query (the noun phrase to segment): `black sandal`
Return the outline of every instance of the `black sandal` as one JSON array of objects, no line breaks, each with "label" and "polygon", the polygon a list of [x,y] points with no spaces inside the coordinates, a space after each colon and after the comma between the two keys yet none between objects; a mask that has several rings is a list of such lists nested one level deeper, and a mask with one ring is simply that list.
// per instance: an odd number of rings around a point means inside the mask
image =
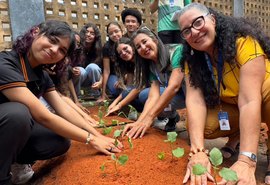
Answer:
[{"label": "black sandal", "polygon": [[240,143],[238,143],[235,148],[228,146],[225,145],[225,146],[220,149],[222,151],[220,152],[225,152],[230,154],[230,156],[229,157],[225,157],[223,154],[223,158],[228,159],[230,158],[239,152],[239,147]]}]

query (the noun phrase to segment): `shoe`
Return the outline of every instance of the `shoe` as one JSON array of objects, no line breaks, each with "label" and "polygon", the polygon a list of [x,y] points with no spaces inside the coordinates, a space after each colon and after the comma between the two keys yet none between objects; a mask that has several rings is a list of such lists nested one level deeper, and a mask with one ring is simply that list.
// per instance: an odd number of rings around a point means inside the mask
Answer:
[{"label": "shoe", "polygon": [[180,117],[177,113],[176,117],[172,118],[171,117],[165,127],[165,131],[168,132],[176,131],[176,125],[179,120],[180,120]]},{"label": "shoe", "polygon": [[165,130],[165,127],[169,121],[169,119],[168,118],[160,119],[162,118],[157,118],[154,122],[153,127],[156,128],[163,130]]},{"label": "shoe", "polygon": [[12,177],[11,179],[13,184],[24,184],[30,180],[34,174],[34,172],[30,164],[18,164],[16,163],[11,165],[11,171]]},{"label": "shoe", "polygon": [[[239,146],[240,144],[238,143],[235,148],[234,148],[230,146],[225,145],[225,146],[220,149],[222,153],[223,157],[223,158],[228,159],[235,155],[235,154],[239,152]],[[225,153],[229,154],[229,156],[227,155],[226,157]]]}]

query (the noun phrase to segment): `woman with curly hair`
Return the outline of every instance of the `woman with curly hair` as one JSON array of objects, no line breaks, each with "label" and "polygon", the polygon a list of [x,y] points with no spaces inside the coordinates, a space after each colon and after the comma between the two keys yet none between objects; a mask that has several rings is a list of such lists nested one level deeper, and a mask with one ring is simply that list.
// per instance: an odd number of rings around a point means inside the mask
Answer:
[{"label": "woman with curly hair", "polygon": [[102,86],[102,69],[101,71],[102,65],[102,47],[101,36],[100,32],[98,28],[95,24],[90,22],[83,26],[80,32],[81,42],[82,55],[80,58],[80,64],[79,62],[80,68],[78,65],[76,66],[73,65],[73,80],[75,88],[77,95],[81,95],[81,86],[89,88],[90,95],[96,98],[100,96],[100,92],[99,90]]},{"label": "woman with curly hair", "polygon": [[[191,144],[190,153],[190,157],[184,182],[185,184],[191,177],[191,184],[195,184],[195,176],[192,173],[192,166],[199,163],[206,167],[210,172],[210,163],[204,145],[204,138],[230,137],[223,151],[224,157],[230,157],[229,153],[234,154],[240,137],[240,149],[238,159],[231,167],[237,174],[239,179],[238,184],[256,184],[255,174],[260,128],[261,122],[265,122],[270,126],[270,106],[270,65],[269,61],[270,55],[270,39],[261,30],[259,26],[254,24],[243,18],[238,18],[227,16],[208,8],[201,4],[197,3],[193,3],[188,5],[175,15],[181,29],[181,36],[185,39],[184,46],[184,60],[186,61],[185,68],[187,93],[186,98],[188,127]],[[207,184],[207,177],[213,180],[208,172],[207,175],[197,176],[196,180],[203,184]],[[268,184],[270,180],[268,175],[265,180]],[[226,184],[224,178],[220,184]]]},{"label": "woman with curly hair", "polygon": [[[184,98],[184,93],[181,87],[184,75],[180,67],[180,60],[182,56],[182,46],[178,44],[164,45],[157,35],[146,27],[142,27],[133,34],[132,39],[135,49],[135,86],[140,89],[148,84],[152,84],[150,86],[149,94],[145,103],[143,111],[136,122],[126,126],[122,134],[132,138],[143,137],[148,128],[153,124],[156,117],[163,118],[164,121],[162,126],[165,131],[170,131],[175,130],[176,123],[179,121],[179,116],[175,109],[183,108],[185,107]],[[161,125],[153,125],[157,126],[161,129]]]},{"label": "woman with curly hair", "polygon": [[[11,51],[0,51],[0,146],[1,150],[0,155],[0,184],[11,184],[11,177],[14,184],[21,184],[25,183],[32,177],[34,172],[28,164],[32,164],[37,160],[45,160],[62,155],[67,152],[70,146],[70,139],[86,144],[90,144],[99,151],[109,155],[115,152],[120,152],[121,145],[115,147],[114,139],[103,136],[89,124],[74,110],[65,103],[56,91],[53,83],[48,74],[41,67],[46,64],[55,64],[71,54],[75,47],[74,32],[67,23],[61,21],[49,20],[33,27],[27,32],[16,40]],[[52,107],[55,110],[56,114],[51,113],[38,99],[41,95]]]}]

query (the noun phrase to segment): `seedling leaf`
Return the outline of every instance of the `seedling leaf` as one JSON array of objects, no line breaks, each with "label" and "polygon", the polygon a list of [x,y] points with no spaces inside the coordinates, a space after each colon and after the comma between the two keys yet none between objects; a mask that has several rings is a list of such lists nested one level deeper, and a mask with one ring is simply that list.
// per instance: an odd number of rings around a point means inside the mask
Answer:
[{"label": "seedling leaf", "polygon": [[167,140],[164,140],[164,142],[171,142],[171,143],[175,142],[177,137],[177,133],[175,132],[167,132]]},{"label": "seedling leaf", "polygon": [[112,130],[112,127],[107,127],[103,129],[103,134],[106,135],[110,134]]},{"label": "seedling leaf", "polygon": [[117,159],[115,154],[111,154],[111,159],[115,161],[117,160]]},{"label": "seedling leaf", "polygon": [[115,130],[114,134],[114,138],[118,138],[120,136],[122,132],[122,130]]},{"label": "seedling leaf", "polygon": [[194,175],[198,175],[199,176],[205,174],[207,171],[206,167],[205,167],[200,164],[195,164],[192,168],[192,172]]},{"label": "seedling leaf", "polygon": [[182,148],[178,148],[180,147],[176,148],[175,150],[172,150],[173,155],[178,158],[182,157],[184,154],[184,149]]},{"label": "seedling leaf", "polygon": [[105,164],[102,164],[100,167],[101,171],[105,171]]},{"label": "seedling leaf", "polygon": [[128,156],[126,155],[121,155],[120,157],[119,155],[118,162],[120,165],[124,165],[127,161],[128,160]]},{"label": "seedling leaf", "polygon": [[118,125],[119,120],[118,122],[118,120],[114,120],[113,118],[112,123],[113,126]]},{"label": "seedling leaf", "polygon": [[227,181],[238,181],[238,178],[236,172],[228,168],[224,168],[226,167],[222,168],[220,172],[219,171],[219,175]]},{"label": "seedling leaf", "polygon": [[222,154],[219,149],[218,149],[214,147],[210,152],[209,155],[211,156],[209,157],[211,162],[213,165],[214,166],[216,167],[222,164],[223,162],[223,158]]},{"label": "seedling leaf", "polygon": [[165,157],[165,153],[163,152],[161,152],[157,154],[157,156],[159,160],[163,160]]},{"label": "seedling leaf", "polygon": [[133,149],[133,145],[132,140],[131,138],[128,138],[129,147],[132,149]]}]

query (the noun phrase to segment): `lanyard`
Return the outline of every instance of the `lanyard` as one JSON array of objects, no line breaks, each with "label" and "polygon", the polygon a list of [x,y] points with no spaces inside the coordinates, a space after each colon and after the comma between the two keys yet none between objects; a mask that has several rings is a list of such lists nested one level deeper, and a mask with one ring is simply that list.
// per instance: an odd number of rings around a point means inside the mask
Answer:
[{"label": "lanyard", "polygon": [[[218,92],[219,98],[220,96],[220,86],[222,79],[222,73],[224,64],[221,50],[219,50],[218,55],[218,61],[217,65],[218,75]],[[210,60],[209,56],[205,53],[205,58],[209,69],[212,74],[212,79],[214,80],[215,86],[216,84],[213,71],[213,67]],[[219,99],[219,104],[220,102],[220,98]]]},{"label": "lanyard", "polygon": [[165,84],[162,82],[159,76],[159,74],[155,68],[155,70],[156,76],[159,82],[166,87],[168,86],[168,77],[167,73],[164,73]]}]

